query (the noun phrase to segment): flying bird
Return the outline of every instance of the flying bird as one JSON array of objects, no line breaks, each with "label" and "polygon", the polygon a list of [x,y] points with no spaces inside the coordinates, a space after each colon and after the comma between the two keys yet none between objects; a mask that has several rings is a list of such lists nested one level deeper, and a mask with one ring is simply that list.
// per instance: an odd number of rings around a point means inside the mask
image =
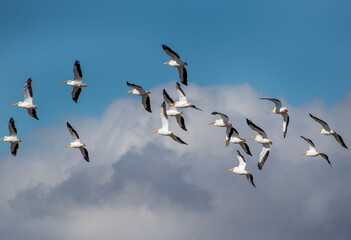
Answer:
[{"label": "flying bird", "polygon": [[231,171],[237,174],[242,175],[246,175],[247,180],[256,188],[254,183],[252,174],[245,170],[246,164],[246,162],[244,158],[237,149],[237,153],[236,154],[239,161],[239,163],[238,167],[234,167],[234,168],[228,170],[229,172]]},{"label": "flying bird", "polygon": [[289,121],[289,116],[287,112],[288,112],[287,108],[283,107],[282,108],[282,104],[280,100],[272,98],[259,98],[262,100],[268,100],[273,102],[276,106],[276,107],[268,112],[268,113],[272,113],[279,114],[283,117],[283,135],[284,139],[286,137]]},{"label": "flying bird", "polygon": [[89,161],[89,157],[87,149],[85,147],[86,145],[80,142],[79,136],[78,134],[68,122],[67,123],[67,127],[74,141],[64,147],[79,148],[84,158],[88,163]]},{"label": "flying bird", "polygon": [[4,136],[4,137],[0,139],[0,141],[3,140],[11,143],[11,152],[13,156],[16,156],[18,147],[19,147],[19,142],[22,142],[22,140],[17,138],[17,130],[15,126],[15,123],[13,118],[10,118],[8,126],[9,130],[9,136]]},{"label": "flying bird", "polygon": [[328,163],[332,168],[331,162],[329,160],[328,156],[326,154],[322,153],[316,151],[314,143],[309,139],[302,136],[299,137],[303,138],[309,145],[309,150],[302,154],[303,155],[305,155],[311,157],[315,157],[319,155],[323,157]]},{"label": "flying bird", "polygon": [[179,75],[180,81],[183,83],[181,84],[187,85],[187,72],[185,67],[183,66],[188,65],[187,62],[183,62],[180,58],[178,54],[176,53],[171,49],[167,46],[163,44],[162,47],[167,54],[168,55],[173,59],[169,61],[164,63],[165,64],[169,64],[170,66],[177,67]]},{"label": "flying bird", "polygon": [[162,127],[159,129],[153,132],[153,134],[156,133],[158,133],[165,136],[169,136],[175,141],[181,144],[187,144],[178,137],[171,131],[169,129],[169,125],[168,118],[166,110],[166,106],[165,102],[163,102],[160,109],[160,116],[162,123]]},{"label": "flying bird", "polygon": [[337,134],[334,130],[331,130],[328,124],[324,121],[314,116],[310,113],[310,117],[320,124],[322,125],[323,129],[317,132],[316,133],[316,134],[319,133],[326,135],[333,135],[333,136],[339,143],[339,144],[347,149],[348,149],[341,136]]},{"label": "flying bird", "polygon": [[272,144],[272,142],[271,140],[267,138],[267,134],[260,128],[254,124],[251,120],[247,119],[246,118],[247,123],[250,128],[258,133],[259,134],[255,136],[250,138],[251,139],[255,139],[255,141],[262,144],[263,146],[262,150],[259,157],[258,166],[259,170],[262,170],[263,166],[269,155],[270,149],[270,144]]},{"label": "flying bird", "polygon": [[189,107],[194,108],[198,110],[203,111],[192,104],[188,103],[186,96],[184,92],[181,88],[179,83],[177,81],[176,85],[176,89],[179,96],[179,101],[169,104],[170,107],[174,105],[176,107],[182,108],[186,108]]},{"label": "flying bird", "polygon": [[239,144],[242,148],[248,155],[252,156],[251,152],[250,151],[249,147],[246,143],[246,140],[241,138],[240,137],[238,132],[234,127],[230,126],[231,127],[227,127],[226,136],[227,134],[226,138],[227,139],[223,142],[226,143],[226,146],[229,146],[230,143],[237,144]]},{"label": "flying bird", "polygon": [[11,105],[13,106],[18,105],[19,107],[26,108],[28,112],[29,115],[38,120],[39,120],[36,113],[36,109],[39,108],[35,105],[33,105],[33,93],[32,86],[31,84],[32,80],[30,77],[26,82],[24,86],[24,99],[23,103],[22,101]]},{"label": "flying bird", "polygon": [[[185,124],[184,118],[182,116],[182,112],[178,111],[174,105],[169,107],[171,108],[165,112],[168,114],[166,115],[171,116],[175,116],[176,119],[179,125],[183,130],[187,131]],[[168,104],[172,104],[174,102],[170,97],[166,91],[167,90],[163,89],[163,95],[164,99],[167,103]]]},{"label": "flying bird", "polygon": [[212,112],[212,115],[220,115],[220,119],[214,121],[208,124],[210,125],[214,124],[212,125],[219,127],[229,127],[233,125],[229,122],[229,120],[228,116],[222,113],[216,112]]},{"label": "flying bird", "polygon": [[142,103],[146,111],[150,112],[151,114],[152,110],[151,112],[150,98],[148,94],[152,93],[150,91],[146,91],[140,86],[133,84],[132,84],[127,81],[128,82],[126,82],[128,86],[134,88],[134,89],[127,92],[127,93],[131,93],[137,95],[141,95],[142,99]]},{"label": "flying bird", "polygon": [[71,86],[73,87],[72,93],[71,93],[73,101],[77,103],[78,101],[78,99],[82,89],[82,87],[87,87],[87,84],[83,83],[82,80],[82,73],[80,63],[78,60],[76,60],[74,66],[73,70],[74,76],[74,80],[63,81],[59,83],[66,83]]}]

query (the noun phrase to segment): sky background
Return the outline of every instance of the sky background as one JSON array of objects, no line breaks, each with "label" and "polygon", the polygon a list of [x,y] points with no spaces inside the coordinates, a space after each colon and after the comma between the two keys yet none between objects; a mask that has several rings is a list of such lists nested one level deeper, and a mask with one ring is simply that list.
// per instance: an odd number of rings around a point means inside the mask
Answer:
[{"label": "sky background", "polygon": [[[351,63],[351,2],[342,0],[276,1],[243,0],[235,1],[5,1],[0,2],[0,68],[1,72],[0,105],[1,110],[0,129],[3,135],[7,135],[9,117],[14,117],[19,136],[23,141],[15,159],[10,153],[8,143],[0,143],[0,231],[9,239],[95,239],[222,239],[234,236],[255,239],[259,237],[293,239],[320,238],[349,239],[351,232],[349,228],[351,193],[348,189],[350,162],[348,151],[339,146],[333,138],[314,134],[321,127],[307,116],[310,112],[326,121],[341,134],[347,146],[351,146],[351,127],[345,119],[351,117],[350,67]],[[256,134],[245,124],[245,118],[249,118],[265,130],[273,142],[271,154],[262,172],[257,171],[257,161],[261,145],[248,141],[254,157],[247,156],[247,169],[253,173],[257,189],[252,188],[245,178],[226,172],[236,164],[235,153],[237,146],[223,147],[224,129],[207,125],[215,119],[209,114],[213,111],[225,112],[244,139]],[[176,69],[162,64],[170,59],[161,48],[162,43],[168,45],[187,62],[189,87],[182,87],[191,102],[203,109],[203,113],[190,109],[183,110],[188,132],[183,132],[171,118],[170,128],[190,146],[178,145],[168,138],[150,133],[160,128],[159,107],[163,100],[161,95],[163,87],[176,99],[174,87],[178,77]],[[282,140],[281,117],[266,114],[273,106],[270,102],[259,101],[259,97],[278,97],[289,109],[291,121],[286,139]],[[83,81],[89,85],[82,92],[77,104],[71,100],[71,87],[58,82],[72,79],[74,60],[80,60],[83,73]],[[23,85],[30,76],[33,80],[34,104],[38,105],[38,121],[30,117],[25,110],[10,105],[23,100]],[[72,140],[65,125],[68,120],[86,143],[92,162],[86,165],[78,150],[63,148]],[[151,91],[152,115],[142,108],[139,97],[127,93],[126,81],[140,85]],[[332,169],[320,158],[308,159],[300,155],[309,148],[299,135],[311,138],[321,152],[328,154],[333,165]]]}]

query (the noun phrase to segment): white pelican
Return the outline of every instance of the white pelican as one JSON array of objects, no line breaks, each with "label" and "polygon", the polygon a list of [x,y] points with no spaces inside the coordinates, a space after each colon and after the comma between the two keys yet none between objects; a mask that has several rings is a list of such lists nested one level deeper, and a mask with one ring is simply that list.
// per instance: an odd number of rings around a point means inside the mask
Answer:
[{"label": "white pelican", "polygon": [[35,105],[33,105],[33,93],[31,83],[32,79],[30,77],[26,82],[24,86],[24,99],[23,103],[22,101],[11,105],[13,106],[18,105],[19,107],[26,108],[28,112],[29,115],[38,120],[39,120],[36,113],[36,109],[39,108]]},{"label": "white pelican", "polygon": [[327,123],[320,119],[316,117],[311,114],[309,114],[311,118],[312,118],[316,121],[322,125],[323,129],[317,132],[316,133],[316,134],[319,133],[326,135],[333,135],[333,136],[339,143],[339,144],[347,149],[348,149],[341,136],[337,134],[334,130],[331,130]]},{"label": "white pelican", "polygon": [[80,65],[80,62],[77,60],[76,59],[73,70],[74,76],[74,80],[63,81],[59,83],[66,83],[71,86],[73,87],[72,93],[72,97],[73,101],[78,102],[78,99],[82,89],[80,88],[85,87],[87,87],[87,84],[83,83],[82,80],[82,73]]},{"label": "white pelican", "polygon": [[162,127],[159,129],[153,132],[153,134],[156,133],[158,133],[165,136],[169,136],[174,140],[179,143],[188,145],[186,143],[180,139],[180,138],[173,134],[173,132],[169,130],[169,126],[168,117],[166,111],[166,106],[165,102],[163,102],[160,109],[160,115],[162,123]]},{"label": "white pelican", "polygon": [[184,66],[189,64],[186,63],[188,62],[183,62],[180,58],[178,54],[176,53],[171,49],[167,46],[163,44],[162,47],[167,54],[173,59],[169,61],[164,63],[165,64],[169,64],[170,66],[177,67],[179,75],[180,81],[181,79],[182,84],[187,85],[187,72]]},{"label": "white pelican", "polygon": [[19,142],[22,142],[22,140],[17,138],[17,130],[15,126],[14,119],[12,118],[10,118],[8,126],[9,132],[9,136],[4,136],[4,137],[0,139],[0,141],[3,140],[7,142],[11,142],[11,152],[13,156],[16,156],[17,150],[19,146]]},{"label": "white pelican", "polygon": [[319,155],[323,157],[328,163],[332,168],[331,162],[329,160],[328,156],[326,154],[322,153],[316,151],[314,143],[309,139],[302,136],[300,137],[303,138],[309,145],[309,150],[302,154],[303,155],[305,155],[311,157],[315,157]]},{"label": "white pelican", "polygon": [[272,144],[272,142],[269,138],[268,140],[266,133],[260,128],[250,121],[251,120],[246,119],[248,126],[253,130],[259,133],[255,136],[250,138],[251,139],[255,139],[257,142],[262,144],[263,146],[262,150],[259,157],[258,166],[259,170],[262,170],[263,166],[269,155],[270,149],[270,144]]},{"label": "white pelican", "polygon": [[169,104],[170,107],[174,105],[175,107],[184,108],[191,107],[201,111],[204,111],[189,103],[188,102],[185,94],[181,88],[179,83],[177,81],[176,85],[176,89],[179,96],[179,101],[175,102],[171,104]]},{"label": "white pelican", "polygon": [[86,145],[80,142],[79,136],[78,134],[68,122],[67,123],[67,127],[74,141],[64,147],[79,148],[84,158],[88,163],[89,161],[89,157],[88,152],[85,147]]},{"label": "white pelican", "polygon": [[287,108],[283,107],[282,108],[282,104],[280,100],[272,98],[259,98],[262,100],[268,100],[273,102],[276,106],[276,107],[268,112],[269,113],[273,113],[282,115],[283,119],[283,135],[284,139],[286,137],[289,121],[289,116],[287,112],[288,112]]},{"label": "white pelican", "polygon": [[[176,119],[179,125],[183,130],[187,131],[185,124],[184,118],[182,116],[182,112],[178,111],[174,105],[169,107],[171,108],[165,112],[168,114],[166,115],[171,116],[175,116]],[[168,104],[172,104],[174,102],[169,96],[165,89],[163,89],[163,95],[164,99],[167,103]]]},{"label": "white pelican", "polygon": [[222,113],[216,112],[212,112],[212,115],[220,115],[220,119],[214,121],[208,124],[210,125],[214,124],[212,125],[219,127],[229,127],[233,125],[229,122],[229,120],[228,116]]},{"label": "white pelican", "polygon": [[230,143],[237,144],[239,144],[242,148],[248,155],[252,156],[251,152],[250,151],[249,147],[246,143],[246,140],[241,138],[240,138],[239,134],[237,130],[231,126],[229,127],[227,127],[226,136],[227,134],[226,138],[227,139],[223,142],[226,143],[226,146],[229,146]]},{"label": "white pelican", "polygon": [[142,103],[146,111],[150,112],[151,114],[152,110],[151,112],[150,98],[148,94],[152,93],[150,91],[146,91],[140,86],[133,84],[132,84],[127,81],[128,82],[126,82],[128,86],[134,88],[134,89],[127,92],[127,93],[131,93],[137,95],[141,95],[142,99]]},{"label": "white pelican", "polygon": [[246,162],[244,158],[237,149],[237,154],[236,154],[239,161],[239,163],[238,167],[234,167],[234,168],[228,170],[240,175],[246,175],[247,180],[255,187],[252,174],[245,170],[246,164]]}]

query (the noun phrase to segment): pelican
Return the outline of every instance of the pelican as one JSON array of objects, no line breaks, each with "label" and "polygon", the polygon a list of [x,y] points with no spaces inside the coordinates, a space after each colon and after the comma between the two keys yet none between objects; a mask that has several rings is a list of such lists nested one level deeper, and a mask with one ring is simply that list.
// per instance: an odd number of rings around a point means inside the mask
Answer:
[{"label": "pelican", "polygon": [[181,84],[187,85],[187,72],[185,67],[183,66],[188,65],[187,62],[183,62],[180,58],[178,54],[176,53],[171,49],[167,46],[163,44],[162,47],[167,54],[168,55],[173,59],[169,61],[164,63],[165,64],[169,64],[170,66],[177,67],[179,75],[180,81],[183,83]]},{"label": "pelican", "polygon": [[74,141],[64,147],[79,148],[84,158],[88,163],[89,161],[89,157],[88,152],[86,148],[84,148],[86,145],[80,142],[79,136],[78,134],[68,122],[67,123],[67,127]]},{"label": "pelican", "polygon": [[18,147],[19,147],[19,142],[22,142],[22,140],[17,138],[17,128],[16,130],[14,119],[11,117],[9,121],[8,127],[9,131],[9,136],[4,136],[4,137],[0,139],[0,141],[3,140],[7,142],[11,142],[11,152],[13,156],[16,156]]},{"label": "pelican", "polygon": [[82,73],[80,65],[80,62],[77,60],[76,59],[73,70],[74,76],[74,80],[63,81],[59,83],[66,83],[71,86],[73,87],[72,93],[71,93],[73,101],[77,103],[78,101],[78,99],[82,89],[80,88],[85,87],[87,87],[87,84],[83,83],[82,80]]},{"label": "pelican", "polygon": [[246,143],[246,140],[241,138],[240,137],[238,132],[234,127],[230,126],[231,127],[227,127],[226,136],[227,134],[226,138],[227,139],[223,142],[226,143],[226,146],[229,146],[230,143],[237,144],[239,144],[242,148],[248,155],[252,156],[251,152],[250,151],[249,147]]},{"label": "pelican", "polygon": [[191,107],[201,111],[204,111],[187,102],[187,100],[186,96],[184,92],[181,88],[179,83],[177,81],[176,85],[176,89],[179,96],[179,101],[169,104],[170,107],[174,105],[175,107],[184,108]]},{"label": "pelican", "polygon": [[[170,116],[175,116],[176,119],[179,125],[183,130],[187,131],[185,124],[184,118],[182,116],[182,112],[178,111],[174,105],[172,106],[171,106],[169,110],[166,111],[167,115]],[[169,96],[165,89],[163,89],[163,95],[164,99],[167,103],[168,104],[172,104],[174,102]]]},{"label": "pelican", "polygon": [[302,154],[303,155],[305,155],[311,157],[315,157],[319,155],[323,157],[328,163],[332,168],[331,162],[329,160],[328,156],[326,154],[322,153],[316,151],[314,143],[309,139],[302,136],[300,137],[303,138],[309,145],[309,150]]},{"label": "pelican", "polygon": [[181,144],[186,144],[187,146],[187,143],[186,143],[180,139],[180,138],[173,134],[173,132],[169,130],[169,126],[168,117],[166,111],[166,106],[165,102],[163,102],[160,109],[160,115],[162,123],[162,127],[159,129],[153,132],[153,134],[156,133],[158,133],[165,136],[169,136],[175,141]]},{"label": "pelican", "polygon": [[38,120],[39,120],[36,113],[36,109],[39,108],[35,105],[33,105],[33,93],[31,83],[32,79],[30,77],[26,82],[24,86],[24,99],[23,103],[22,101],[11,105],[13,106],[18,105],[19,107],[26,108],[28,112],[29,115]]},{"label": "pelican", "polygon": [[331,130],[328,124],[324,121],[316,117],[311,114],[309,114],[311,118],[312,118],[317,122],[322,125],[323,129],[317,132],[316,133],[316,134],[320,133],[326,135],[333,135],[333,136],[339,143],[339,144],[347,149],[348,149],[341,136],[337,134],[334,130]]},{"label": "pelican", "polygon": [[219,127],[229,127],[233,125],[229,122],[229,120],[228,116],[222,113],[216,112],[212,112],[212,115],[220,115],[220,119],[214,121],[208,124],[210,125],[214,124],[212,125]]},{"label": "pelican", "polygon": [[283,107],[282,108],[282,104],[280,100],[272,98],[259,98],[262,100],[268,100],[273,102],[276,106],[276,107],[268,112],[268,113],[272,113],[279,114],[283,117],[283,135],[284,139],[286,137],[289,121],[289,116],[287,112],[288,112],[287,108]]},{"label": "pelican", "polygon": [[268,139],[266,134],[262,129],[257,126],[251,121],[248,119],[246,119],[248,126],[253,130],[259,133],[255,136],[250,138],[251,139],[255,139],[255,141],[262,144],[263,146],[262,150],[259,157],[258,166],[259,170],[262,170],[263,166],[269,155],[270,149],[270,144],[272,144],[272,140]]},{"label": "pelican", "polygon": [[242,175],[246,175],[247,180],[256,188],[254,183],[252,174],[245,170],[246,164],[246,162],[244,158],[237,149],[237,153],[236,154],[239,161],[239,166],[228,170],[229,172],[231,171],[237,174]]},{"label": "pelican", "polygon": [[142,99],[142,103],[146,111],[150,112],[151,114],[152,110],[151,112],[150,98],[148,94],[152,93],[150,91],[146,91],[140,86],[133,84],[132,84],[127,81],[128,82],[126,82],[128,86],[134,88],[134,89],[127,92],[128,93],[132,93],[136,95],[141,95]]}]

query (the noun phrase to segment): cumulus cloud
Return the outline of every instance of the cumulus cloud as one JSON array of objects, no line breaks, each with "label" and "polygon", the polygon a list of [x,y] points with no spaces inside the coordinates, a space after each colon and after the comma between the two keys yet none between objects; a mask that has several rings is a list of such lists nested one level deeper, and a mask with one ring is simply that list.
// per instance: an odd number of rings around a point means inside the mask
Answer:
[{"label": "cumulus cloud", "polygon": [[[351,128],[346,120],[350,115],[351,94],[346,95],[344,99],[332,106],[326,106],[322,100],[316,100],[299,107],[292,106],[283,99],[283,104],[288,107],[291,119],[287,137],[283,140],[281,116],[266,113],[273,107],[271,102],[260,101],[258,97],[268,97],[247,85],[220,85],[204,87],[193,85],[184,88],[189,100],[205,112],[189,109],[183,110],[188,132],[181,130],[175,120],[170,117],[170,128],[189,145],[180,145],[170,138],[151,133],[160,127],[159,110],[162,100],[162,89],[166,88],[171,96],[176,99],[175,82],[151,89],[152,115],[144,110],[138,97],[116,99],[105,111],[100,119],[73,116],[68,120],[78,132],[82,141],[86,143],[92,162],[86,163],[78,150],[63,148],[71,139],[63,121],[62,127],[48,127],[35,129],[28,136],[24,136],[18,156],[11,160],[8,153],[2,155],[0,163],[0,229],[4,238],[9,239],[213,239],[222,239],[234,236],[247,239],[268,238],[296,239],[309,237],[346,239],[350,234],[348,223],[351,219],[348,204],[351,199],[348,183],[351,179],[348,173],[351,166],[348,151],[339,146],[333,137],[315,135],[321,127],[308,116],[309,112],[325,120],[343,136],[346,144],[350,145]],[[253,156],[244,155],[247,161],[247,169],[253,174],[257,188],[253,188],[245,177],[226,172],[238,163],[234,153],[238,146],[231,145],[227,148],[221,143],[225,138],[225,129],[207,125],[217,117],[211,115],[212,110],[226,113],[242,137],[248,140]],[[248,138],[257,134],[246,125],[246,117],[265,130],[273,142],[270,155],[262,171],[257,170],[257,159],[262,147]],[[299,135],[309,137],[315,142],[317,149],[328,154],[333,165],[332,170],[322,158],[307,158],[301,155],[308,147]]]}]

